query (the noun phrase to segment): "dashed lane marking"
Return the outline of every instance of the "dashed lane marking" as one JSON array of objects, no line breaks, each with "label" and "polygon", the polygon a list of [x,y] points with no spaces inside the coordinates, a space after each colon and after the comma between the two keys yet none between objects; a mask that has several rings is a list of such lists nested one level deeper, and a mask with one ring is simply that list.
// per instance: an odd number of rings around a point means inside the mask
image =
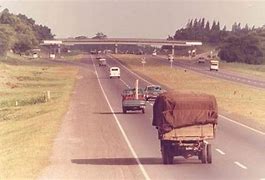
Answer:
[{"label": "dashed lane marking", "polygon": [[120,80],[124,85],[125,83],[125,87],[126,85],[129,89],[130,87],[125,81],[120,78]]},{"label": "dashed lane marking", "polygon": [[247,169],[247,167],[239,162],[235,161],[234,163],[238,166],[243,169]]},{"label": "dashed lane marking", "polygon": [[216,151],[223,155],[225,155],[225,153],[221,150],[216,148]]},{"label": "dashed lane marking", "polygon": [[140,76],[129,69],[118,61],[114,58],[110,56],[109,56],[111,59],[115,61],[123,67],[128,71],[140,79],[144,81],[149,84],[153,84],[152,83],[145,79]]}]

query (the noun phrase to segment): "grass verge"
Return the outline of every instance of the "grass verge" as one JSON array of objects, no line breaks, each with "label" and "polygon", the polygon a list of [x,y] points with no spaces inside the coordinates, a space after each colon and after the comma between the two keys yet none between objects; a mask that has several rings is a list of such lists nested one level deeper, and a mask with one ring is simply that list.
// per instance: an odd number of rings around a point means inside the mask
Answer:
[{"label": "grass verge", "polygon": [[[66,112],[69,102],[69,98],[74,84],[74,81],[77,70],[69,66],[57,65],[55,63],[51,64],[41,60],[28,60],[21,58],[19,59],[5,59],[4,62],[0,60],[0,144],[0,179],[35,179],[42,168],[48,165],[52,146],[52,142],[60,126],[63,114]],[[51,92],[49,101],[47,91]]]},{"label": "grass verge", "polygon": [[252,65],[240,63],[227,63],[222,61],[220,65],[221,68],[224,69],[239,73],[243,75],[250,75],[258,77],[264,80],[265,78],[265,66],[264,64],[260,65]]},{"label": "grass verge", "polygon": [[185,71],[182,69],[173,68],[172,70],[169,66],[162,65],[159,60],[151,59],[146,59],[146,63],[144,69],[141,64],[141,59],[139,56],[129,55],[114,55],[122,62],[131,69],[136,72],[144,75],[152,79],[157,82],[175,90],[184,91],[188,90],[189,91],[201,92],[211,94],[216,96],[218,103],[220,109],[228,115],[237,117],[241,119],[245,119],[246,123],[250,124],[256,128],[264,130],[265,128],[265,123],[264,119],[265,115],[265,91],[263,90],[254,88],[249,86],[231,82],[229,81],[209,77],[192,71]]}]

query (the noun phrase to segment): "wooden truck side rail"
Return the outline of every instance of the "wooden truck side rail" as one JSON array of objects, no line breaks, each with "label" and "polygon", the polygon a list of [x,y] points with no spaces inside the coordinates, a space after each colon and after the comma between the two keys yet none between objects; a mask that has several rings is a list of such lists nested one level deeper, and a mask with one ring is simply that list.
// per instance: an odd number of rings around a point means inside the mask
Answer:
[{"label": "wooden truck side rail", "polygon": [[187,141],[191,140],[193,141],[210,139],[214,139],[215,137],[216,125],[212,124],[207,124],[205,125],[197,125],[186,127],[178,128],[174,129],[167,133],[161,134],[160,134],[159,138],[162,140],[183,141],[187,140]]}]

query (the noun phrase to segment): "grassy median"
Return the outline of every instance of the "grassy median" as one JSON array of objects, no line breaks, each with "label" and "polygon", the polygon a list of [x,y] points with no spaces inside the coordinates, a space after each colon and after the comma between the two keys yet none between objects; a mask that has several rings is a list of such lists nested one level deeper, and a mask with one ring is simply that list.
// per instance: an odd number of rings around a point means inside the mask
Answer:
[{"label": "grassy median", "polygon": [[[35,179],[42,168],[48,165],[52,146],[52,142],[60,126],[63,115],[66,111],[69,103],[69,99],[74,83],[74,78],[78,70],[68,66],[52,64],[46,61],[39,60],[28,60],[21,58],[17,59],[1,59],[0,62],[0,146],[0,179]],[[47,92],[50,91],[50,99]]]},{"label": "grassy median", "polygon": [[201,92],[211,94],[216,96],[218,103],[219,107],[223,113],[240,121],[244,121],[245,123],[255,127],[256,128],[263,130],[265,129],[265,119],[264,121],[265,113],[265,91],[263,90],[240,84],[229,81],[214,78],[191,71],[182,69],[171,68],[165,65],[161,65],[159,60],[149,59],[147,57],[145,66],[143,69],[141,62],[141,57],[134,55],[115,55],[122,62],[131,69],[136,72],[144,75],[151,78],[157,82],[166,86],[173,89],[183,91],[190,91]]}]

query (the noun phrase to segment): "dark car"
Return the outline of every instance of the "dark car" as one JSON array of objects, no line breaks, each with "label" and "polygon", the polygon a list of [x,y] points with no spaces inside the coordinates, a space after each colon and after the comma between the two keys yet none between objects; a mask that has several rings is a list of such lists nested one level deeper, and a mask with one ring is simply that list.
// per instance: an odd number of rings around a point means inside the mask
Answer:
[{"label": "dark car", "polygon": [[205,63],[205,58],[203,57],[199,57],[197,61],[199,63]]},{"label": "dark car", "polygon": [[146,86],[146,88],[144,90],[145,98],[147,102],[149,99],[156,99],[157,96],[162,93],[166,91],[165,90],[161,90],[163,89],[158,85],[148,85],[150,86]]}]

